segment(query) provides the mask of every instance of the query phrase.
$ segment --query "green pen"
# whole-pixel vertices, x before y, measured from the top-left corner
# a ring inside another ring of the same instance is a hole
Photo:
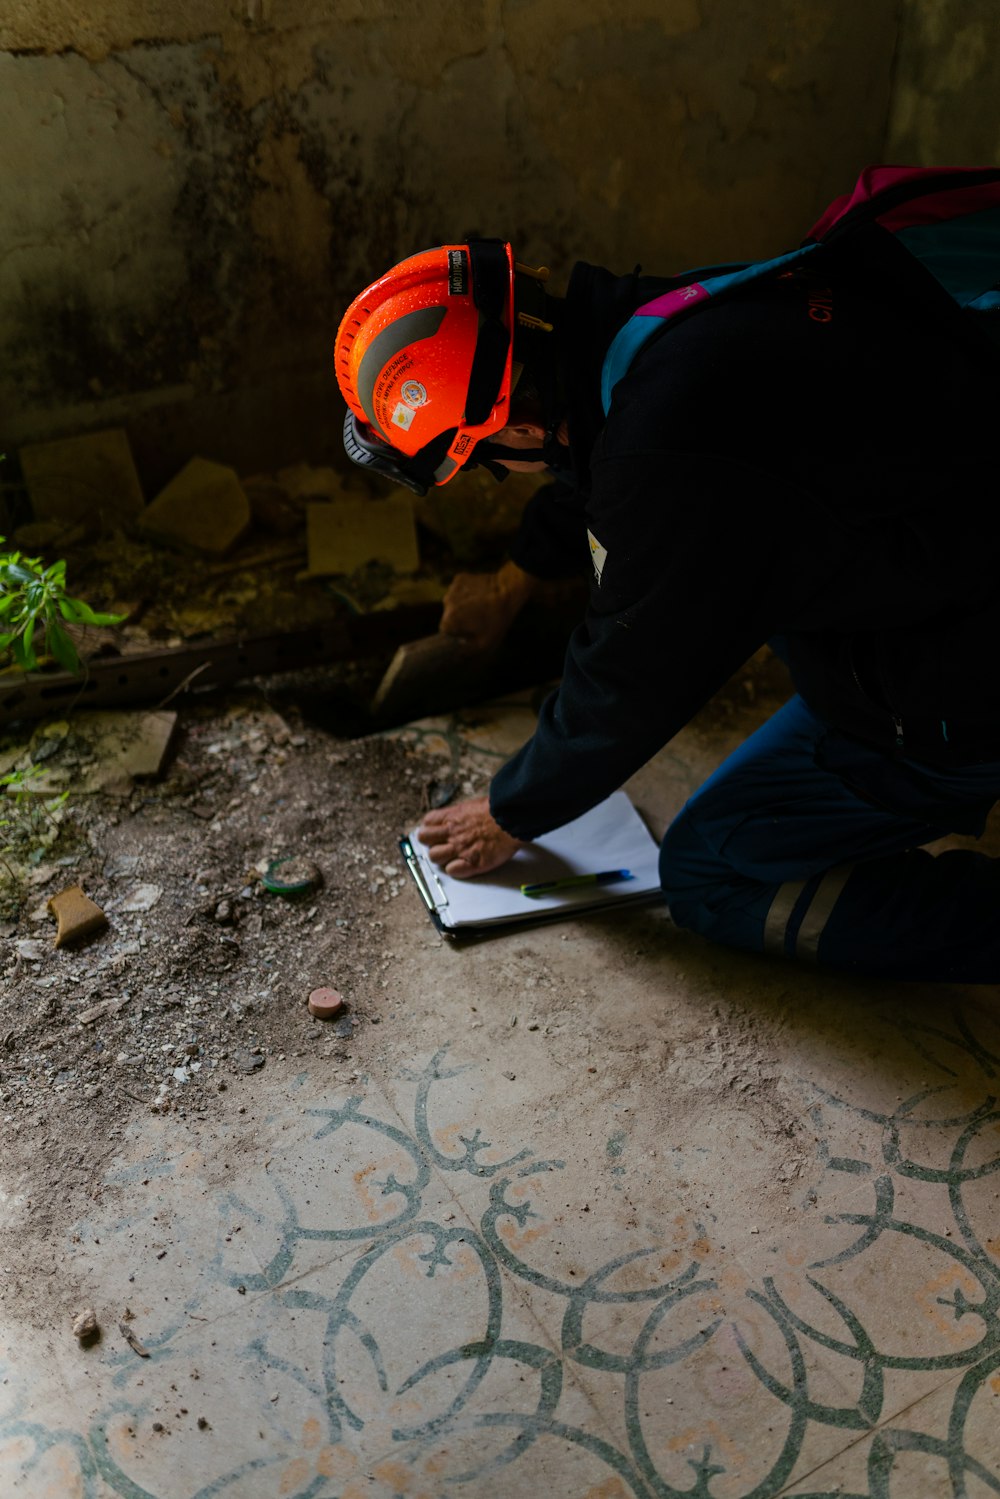
[[[626,868],[593,873],[588,873],[570,876],[548,882],[521,885],[520,890],[522,895],[529,897],[536,897],[568,889],[591,885],[602,885],[632,879],[633,875]]]

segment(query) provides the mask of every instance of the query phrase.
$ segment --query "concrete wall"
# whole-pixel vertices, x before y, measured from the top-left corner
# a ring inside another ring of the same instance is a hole
[[[1000,165],[1000,15],[995,0],[904,0],[887,140],[887,154],[890,159],[933,165]]]
[[[0,28],[0,446],[125,420],[149,484],[195,450],[251,469],[338,449],[339,407],[329,357],[342,307],[364,283],[410,250],[472,232],[507,234],[525,259],[546,259],[560,275],[581,255],[625,271],[639,260],[650,271],[785,248],[884,145],[899,18],[896,0],[476,0],[433,7],[389,0],[115,0],[4,0]]]

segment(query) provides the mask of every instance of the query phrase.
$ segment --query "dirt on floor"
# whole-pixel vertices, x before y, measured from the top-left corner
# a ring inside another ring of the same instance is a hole
[[[195,1130],[253,1102],[254,1078],[301,1058],[329,1065],[332,1077],[344,1082],[376,1070],[387,1049],[407,1044],[400,1032],[420,1023],[393,1007],[390,902],[414,895],[395,845],[427,805],[487,789],[461,772],[458,784],[444,784],[443,761],[389,737],[344,738],[317,726],[317,692],[276,694],[260,681],[235,694],[183,708],[163,774],[155,781],[114,782],[97,794],[70,793],[56,838],[29,867],[15,902],[0,919],[0,1119],[3,1156],[0,1190],[24,1208],[0,1226],[0,1265],[18,1264],[40,1282],[27,1300],[45,1299],[41,1283],[54,1269],[62,1236],[94,1200],[126,1130],[141,1114],[180,1116]],[[49,898],[76,884],[108,917],[108,928],[75,946],[57,948]],[[754,697],[778,694],[784,682],[778,664],[765,656],[746,667],[710,705],[706,722],[726,723]],[[268,867],[282,860],[305,861],[319,872],[316,888],[289,895],[272,892],[265,883]],[[314,1020],[307,1003],[311,991],[327,985],[342,991],[349,1003],[336,1019]],[[524,976],[497,971],[493,1000],[503,1014],[517,1008]],[[62,754],[82,773],[87,758],[70,724],[44,765],[56,770]]]
[[[140,1110],[202,1119],[225,1107],[230,1084],[288,1056],[328,1057],[346,1079],[363,1060],[382,1018],[392,956],[381,937],[386,907],[404,889],[405,867],[391,858],[396,842],[435,793],[432,768],[393,739],[338,740],[251,695],[183,717],[166,774],[156,783],[135,783],[127,794],[71,797],[59,838],[31,874],[20,914],[1,925],[0,1106],[5,1191],[31,1200],[33,1232],[43,1238],[91,1192],[130,1119]],[[108,928],[76,946],[56,949],[48,897],[75,883],[108,915]],[[272,894],[262,878],[270,864],[284,859],[304,861],[320,872],[318,887],[298,894]],[[319,1022],[307,1010],[309,992],[332,984],[351,998],[342,1016]]]
[[[34,814],[29,836],[0,863],[0,1196],[29,1205],[14,1230],[0,1223],[0,1255],[22,1263],[76,1217],[96,1190],[125,1130],[140,1111],[208,1121],[229,1111],[238,1078],[245,1088],[270,1063],[319,1055],[343,1080],[364,1071],[377,1043],[393,956],[383,939],[383,917],[408,877],[394,847],[435,794],[434,762],[419,759],[395,740],[371,736],[370,702],[393,651],[246,685],[245,690],[178,698],[179,723],[161,779],[113,783],[98,792],[79,790],[93,768],[93,755],[76,730],[73,711],[60,724],[16,726],[0,744],[1,770],[38,766],[70,794],[52,820]],[[105,533],[95,521],[73,527],[33,521],[27,498],[6,487],[4,530],[25,553],[67,558],[71,593],[124,617],[116,630],[73,630],[82,655],[135,651],[330,624],[335,617],[439,600],[457,566],[495,567],[532,485],[467,483],[461,496],[416,505],[421,563],[416,575],[398,576],[380,562],[347,577],[305,578],[308,503],[368,489],[357,478],[302,466],[246,483],[254,526],[233,553],[221,561],[171,552],[133,534]],[[108,916],[108,928],[76,946],[56,949],[49,898],[77,884]],[[319,870],[319,887],[299,894],[272,894],[262,878],[270,862],[303,859]],[[325,985],[344,991],[349,1007],[336,1019],[316,1021],[306,1008],[310,991]],[[9,839],[8,797],[0,808],[0,852]]]

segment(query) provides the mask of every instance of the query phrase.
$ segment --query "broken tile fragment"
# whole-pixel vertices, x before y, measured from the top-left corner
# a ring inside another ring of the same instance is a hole
[[[177,712],[158,709],[149,711],[133,710],[95,711],[79,715],[74,721],[74,732],[86,745],[93,759],[73,773],[73,788],[75,792],[91,793],[110,790],[137,779],[157,779],[162,775],[178,721]]]
[[[308,998],[308,1010],[316,1019],[331,1019],[341,1014],[345,1008],[345,1001],[338,991],[329,987],[319,987],[311,992]]]
[[[178,548],[212,556],[223,556],[239,541],[249,527],[251,517],[249,502],[234,470],[222,464],[198,457],[192,459],[167,485],[139,517],[139,528],[153,539]]]
[[[57,931],[54,944],[57,948],[73,944],[107,927],[108,920],[103,910],[87,897],[79,885],[74,885],[50,898],[48,904],[49,911],[57,918]]]
[[[178,713],[167,710],[153,710],[146,712],[111,712],[89,715],[78,731],[90,744],[100,764],[100,780],[122,775],[138,779],[156,779],[161,775],[178,721]]]
[[[126,433],[121,428],[108,430],[22,447],[19,457],[36,521],[58,521],[79,524],[118,522],[132,523],[142,513],[144,498]]]
[[[307,504],[308,575],[348,574],[370,562],[384,562],[399,572],[414,572],[419,562],[413,504],[408,494],[375,499],[340,499],[327,503]]]

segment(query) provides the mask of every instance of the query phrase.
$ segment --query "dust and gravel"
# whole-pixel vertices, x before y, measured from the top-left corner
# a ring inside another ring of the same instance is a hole
[[[433,766],[393,739],[339,740],[260,704],[238,699],[221,709],[189,711],[183,718],[171,762],[159,783],[135,783],[125,797],[81,796],[69,802],[66,834],[48,855],[17,918],[1,928],[0,1103],[3,1190],[31,1205],[31,1234],[41,1240],[72,1222],[138,1111],[209,1120],[225,1110],[233,1083],[274,1061],[320,1053],[345,1074],[377,1033],[392,961],[383,938],[386,907],[404,888],[405,866],[392,858],[396,840],[414,821],[432,786]],[[77,947],[56,949],[47,897],[76,882],[107,912],[109,929]],[[321,887],[290,898],[267,890],[261,877],[271,862],[286,858],[308,858],[322,873]],[[308,1012],[309,992],[332,982],[351,997],[347,1012],[327,1024]]]
[[[318,1059],[341,1082],[365,1075],[419,1041],[420,1020],[392,1005],[400,916],[391,903],[409,886],[395,843],[435,793],[448,762],[393,737],[342,738],[316,727],[303,710],[249,691],[185,709],[163,779],[70,798],[64,834],[36,870],[20,913],[0,926],[0,1193],[19,1206],[0,1227],[0,1266],[20,1265],[20,1307],[45,1307],[67,1231],[100,1199],[107,1168],[137,1118],[152,1115],[178,1118],[181,1133],[199,1132],[251,1105],[261,1068],[282,1077]],[[686,1048],[673,1017],[643,1011],[641,1025],[609,1024],[606,996],[589,993],[519,944],[496,956],[489,1007],[468,1006],[467,1024],[498,1049],[516,1011],[526,1028],[552,1038],[552,1065],[588,1080],[600,1071],[601,1087],[628,1090],[639,1074],[658,1077],[681,1065],[690,1089],[696,1066],[705,1066],[705,1108],[713,1107],[722,1088],[746,1088],[763,1125],[794,1150],[775,1066],[767,1066],[756,1033],[736,1036],[737,1014],[727,1015],[727,1045],[705,1038],[700,1018]],[[108,929],[76,947],[56,950],[48,897],[77,883],[108,915]],[[603,933],[614,963],[657,962],[662,936],[637,915]],[[320,887],[287,897],[267,889],[262,875],[278,859],[308,860],[322,872]],[[746,675],[707,709],[707,725],[740,709],[765,678]],[[309,993],[331,984],[349,999],[346,1013],[322,1022],[308,1012]],[[463,795],[486,788],[463,779]]]

